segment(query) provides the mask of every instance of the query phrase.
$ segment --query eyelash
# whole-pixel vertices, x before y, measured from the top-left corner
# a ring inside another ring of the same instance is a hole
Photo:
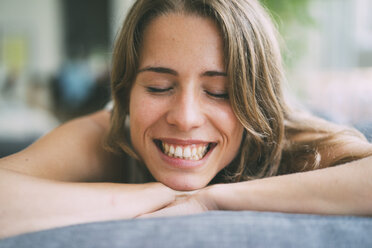
[[[166,88],[161,88],[151,87],[147,87],[147,91],[151,93],[164,93],[172,89],[172,87]]]
[[[166,88],[165,88],[147,87],[147,91],[150,93],[159,93],[157,94],[165,93],[173,89],[172,87]],[[229,97],[228,93],[224,93],[218,94],[212,93],[208,91],[205,91],[206,94],[214,98],[225,100],[229,99]]]
[[[225,100],[229,99],[229,97],[228,93],[224,93],[218,94],[212,93],[208,91],[205,91],[207,95],[208,95],[215,98]]]

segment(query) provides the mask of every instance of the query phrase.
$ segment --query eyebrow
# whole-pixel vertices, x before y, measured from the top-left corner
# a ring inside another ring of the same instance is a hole
[[[211,77],[218,76],[227,77],[227,73],[226,72],[216,71],[207,71],[203,73],[202,76],[206,76]]]
[[[150,67],[146,67],[139,70],[138,73],[145,72],[147,71],[159,73],[170,74],[176,76],[179,74],[174,70],[169,68],[163,67],[154,67],[148,66]]]
[[[150,72],[154,72],[159,73],[168,74],[176,76],[180,75],[178,73],[178,72],[170,68],[162,67],[155,67],[149,66],[139,70],[138,73],[149,71]],[[213,77],[218,76],[226,77],[228,73],[219,71],[215,71],[211,70],[213,71],[207,71],[201,74],[201,76]]]

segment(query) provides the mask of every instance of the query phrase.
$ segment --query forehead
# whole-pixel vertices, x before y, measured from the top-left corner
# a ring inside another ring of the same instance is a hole
[[[153,63],[154,62],[166,59],[201,59],[203,56],[203,62],[216,66],[223,66],[223,41],[218,27],[215,22],[211,19],[194,15],[180,14],[173,13],[160,16],[151,21],[144,30],[142,45],[140,51],[140,61],[143,62],[151,57]]]

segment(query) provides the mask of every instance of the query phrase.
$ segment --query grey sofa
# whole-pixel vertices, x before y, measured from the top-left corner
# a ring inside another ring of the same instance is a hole
[[[148,247],[170,247],[174,248],[189,247],[372,247],[372,218],[364,217],[340,216],[325,216],[243,211],[239,212],[227,211],[215,211],[197,215],[148,219],[140,219],[104,222],[82,224],[26,234],[0,240],[0,248],[19,248],[24,247],[35,248],[45,247],[60,248],[64,247],[73,248],[91,248]]]

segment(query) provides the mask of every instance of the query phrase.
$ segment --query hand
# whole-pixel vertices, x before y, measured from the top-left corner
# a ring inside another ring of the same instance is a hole
[[[139,218],[147,218],[156,217],[171,216],[188,215],[200,213],[212,210],[217,210],[217,206],[212,199],[210,192],[209,187],[196,191],[188,192],[178,192],[176,195],[176,199],[170,204],[164,208],[157,211],[139,216]]]

